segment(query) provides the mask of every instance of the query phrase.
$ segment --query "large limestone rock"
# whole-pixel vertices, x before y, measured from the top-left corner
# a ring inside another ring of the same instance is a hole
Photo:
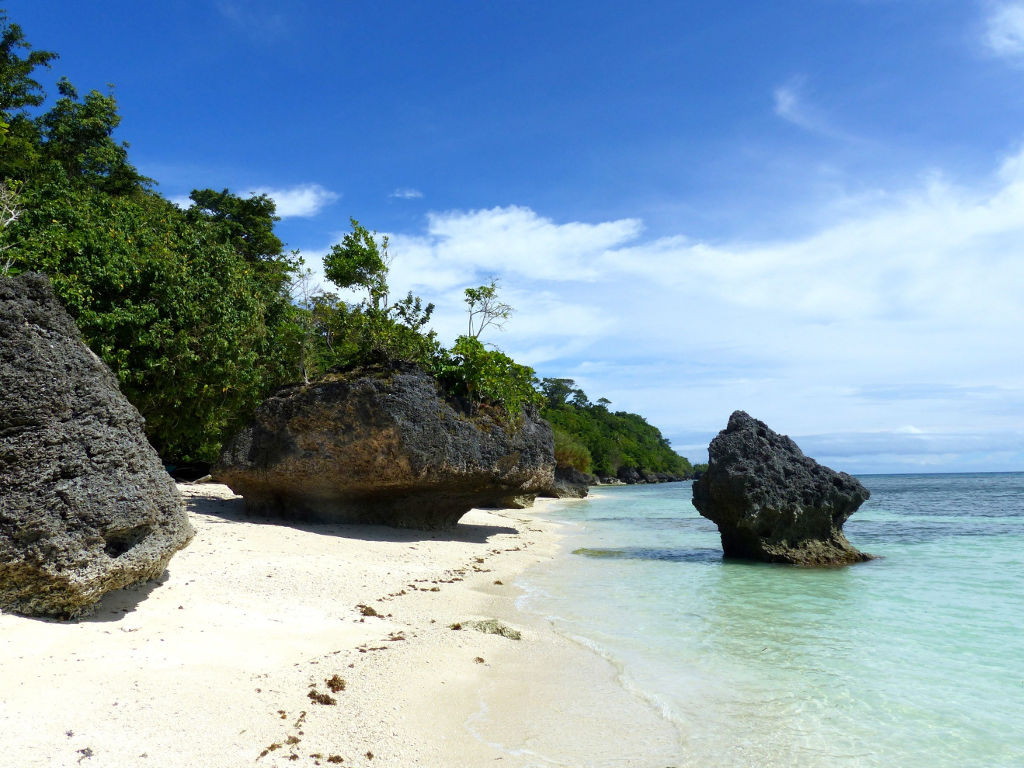
[[[0,610],[70,619],[84,613],[106,592],[161,576],[174,552],[187,545],[194,533],[176,488],[144,434],[142,417],[120,392],[112,372],[85,346],[74,323],[52,294],[47,278],[39,275],[24,275],[14,278],[0,277],[0,568]]]
[[[512,426],[481,412],[472,417],[440,396],[433,378],[416,368],[331,375],[316,383],[284,387],[260,405],[251,423],[230,440],[212,471],[213,477],[244,497],[251,512],[301,520],[370,523],[423,529],[450,528],[473,506],[492,506],[498,499],[535,494],[551,485],[554,464],[552,428],[530,412]]]
[[[743,411],[735,411],[730,418],[727,427],[710,442],[708,469],[693,483],[693,503],[699,512],[718,526],[725,556],[802,565],[840,565],[872,559],[854,548],[842,533],[843,524],[871,494],[860,482],[848,474],[836,472],[807,457],[789,437],[778,434]]]
[[[571,467],[556,467],[554,475],[554,481],[551,487],[544,490],[541,495],[551,498],[585,498],[589,493],[589,487],[597,483],[597,478],[570,466]]]

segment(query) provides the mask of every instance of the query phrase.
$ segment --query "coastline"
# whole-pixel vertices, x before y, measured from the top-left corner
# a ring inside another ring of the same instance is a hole
[[[361,766],[535,765],[666,766],[678,759],[680,742],[676,728],[619,683],[615,668],[598,654],[558,634],[544,618],[516,609],[516,578],[560,554],[561,524],[543,518],[543,508],[560,502],[540,499],[538,510],[471,510],[454,534],[339,525],[286,525],[245,515],[243,502],[222,485],[182,485],[197,538],[173,558],[162,581],[110,594],[80,623],[64,623],[0,614],[0,726],[4,731],[3,760],[17,766],[143,766],[192,767],[328,765]],[[520,641],[471,629],[468,622],[494,619],[521,633]],[[314,703],[310,694],[333,697],[335,704]]]

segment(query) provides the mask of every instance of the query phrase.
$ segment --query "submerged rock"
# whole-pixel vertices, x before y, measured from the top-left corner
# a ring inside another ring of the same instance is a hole
[[[497,414],[478,413],[471,416],[439,395],[434,378],[416,368],[332,375],[316,383],[283,387],[259,406],[251,423],[228,442],[212,472],[213,477],[244,497],[251,512],[301,520],[381,524],[399,527],[431,529],[452,527],[469,508],[494,504],[496,500],[538,493],[551,485],[553,476],[553,438],[550,426],[530,411],[509,425]]]
[[[123,396],[112,373],[85,345],[74,323],[56,299],[45,276],[28,274],[13,278],[0,277],[0,390],[4,401],[0,413],[0,610],[70,619],[88,611],[106,592],[161,576],[172,554],[186,545],[194,534],[177,489],[144,434],[142,416]]]
[[[841,565],[867,560],[873,557],[854,549],[842,532],[843,524],[871,494],[860,482],[848,474],[836,472],[806,456],[790,438],[776,433],[743,411],[735,411],[730,418],[727,427],[710,442],[708,469],[693,483],[693,503],[699,512],[718,526],[725,556],[802,565]]]

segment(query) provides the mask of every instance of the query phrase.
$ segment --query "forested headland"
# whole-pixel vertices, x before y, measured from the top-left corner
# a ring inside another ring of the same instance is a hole
[[[145,417],[147,435],[165,462],[215,461],[224,439],[246,421],[257,404],[282,384],[313,380],[331,370],[416,365],[431,373],[448,396],[460,400],[469,412],[490,408],[514,420],[523,408],[538,407],[555,428],[557,463],[600,475],[614,475],[622,466],[687,475],[693,470],[652,425],[636,414],[608,411],[606,400],[591,404],[570,379],[536,379],[535,372],[480,339],[485,330],[507,319],[512,308],[500,301],[497,282],[465,289],[469,331],[447,348],[428,327],[434,306],[411,293],[394,301],[390,294],[388,241],[352,219],[351,230],[324,258],[324,273],[338,288],[358,292],[359,300],[344,300],[336,293],[310,290],[299,252],[289,251],[275,232],[275,202],[266,195],[241,196],[226,189],[195,189],[186,209],[171,202],[131,163],[128,145],[113,137],[121,119],[113,92],[81,91],[65,77],[57,80],[56,93],[48,94],[40,78],[58,62],[58,53],[33,48],[22,29],[0,9],[0,275],[36,270],[49,276],[55,292],[75,320],[89,347],[115,372],[123,392]]]

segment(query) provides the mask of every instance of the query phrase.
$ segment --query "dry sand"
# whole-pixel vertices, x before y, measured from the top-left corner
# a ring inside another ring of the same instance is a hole
[[[0,614],[0,767],[165,768],[231,768],[235,766],[469,766],[681,766],[679,733],[652,708],[620,685],[615,668],[600,656],[554,632],[543,618],[515,609],[517,575],[559,554],[559,524],[544,519],[543,510],[470,511],[454,533],[438,534],[362,526],[279,524],[245,515],[243,502],[222,485],[181,485],[198,535],[189,547],[175,555],[162,581],[108,595],[91,616],[72,624]],[[497,619],[523,635],[517,640],[468,628],[468,621]],[[316,703],[309,693],[329,696],[336,703]],[[344,690],[331,691],[329,679],[344,680]],[[380,616],[363,616],[362,604]]]

